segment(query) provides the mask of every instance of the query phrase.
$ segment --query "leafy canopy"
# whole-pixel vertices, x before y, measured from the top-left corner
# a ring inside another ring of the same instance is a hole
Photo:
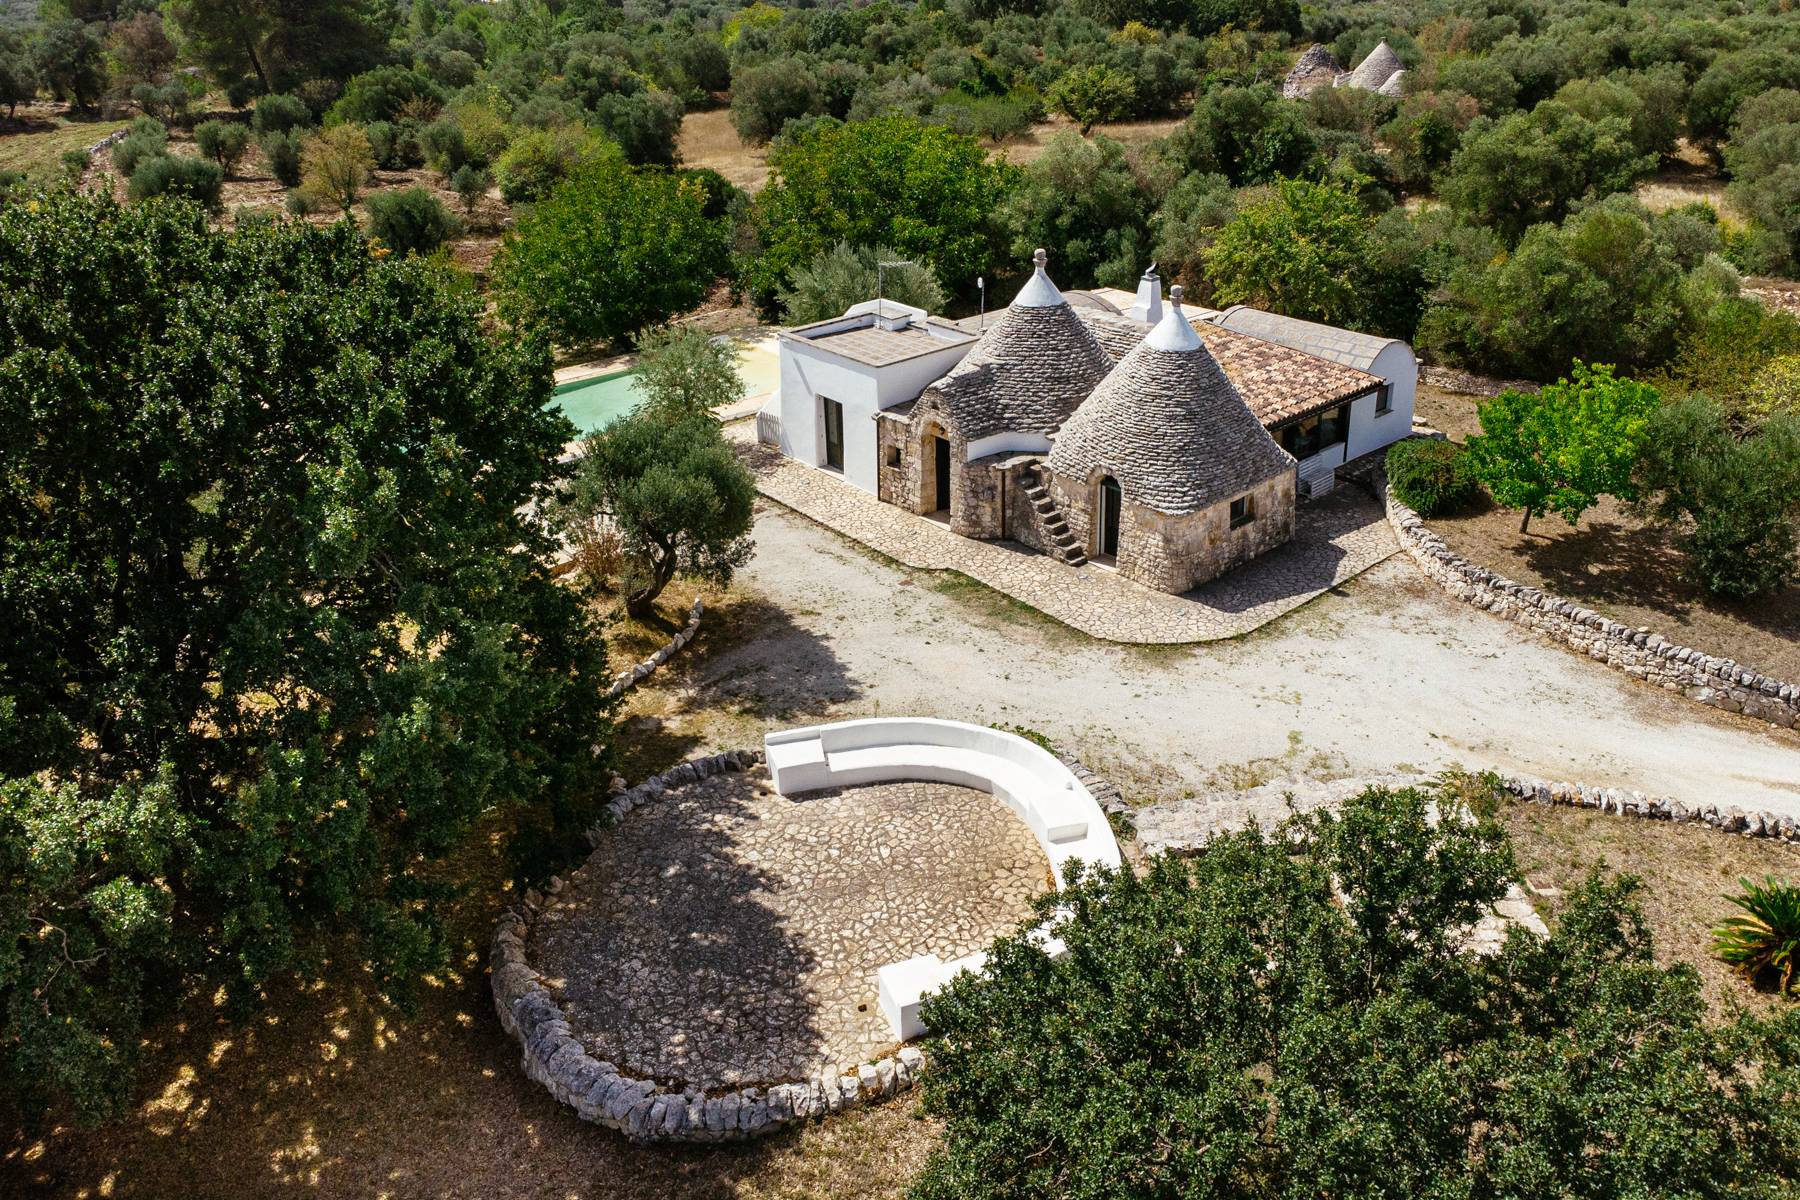
[[[1466,449],[1468,474],[1486,486],[1500,505],[1523,510],[1522,532],[1532,517],[1553,511],[1573,525],[1603,495],[1635,499],[1633,475],[1651,418],[1662,402],[1659,393],[1648,384],[1615,377],[1611,365],[1575,363],[1572,375],[1535,393],[1508,389],[1478,408],[1482,432],[1469,438]]]
[[[852,306],[876,298],[879,288],[880,296],[933,313],[941,311],[947,297],[929,267],[912,263],[890,247],[856,247],[841,241],[808,263],[794,270],[791,285],[777,293],[784,323],[796,325],[840,316]],[[880,263],[902,264],[881,269]]]
[[[1630,882],[1593,877],[1570,895],[1550,938],[1515,930],[1491,957],[1465,951],[1459,930],[1504,893],[1515,868],[1503,834],[1489,821],[1455,819],[1457,798],[1486,791],[1461,780],[1427,790],[1369,790],[1342,811],[1293,817],[1270,835],[1254,829],[1218,838],[1199,859],[1158,856],[1143,873],[1098,871],[1039,903],[1038,919],[1067,910],[1056,931],[1068,953],[1051,960],[1025,931],[993,944],[983,975],[963,974],[926,1002],[922,1018],[933,1031],[924,1083],[927,1110],[947,1120],[945,1139],[911,1190],[917,1200],[1084,1200],[1126,1196],[1339,1198],[1684,1195],[1782,1196],[1800,1167],[1792,1097],[1800,1081],[1800,1011],[1712,1028],[1692,969],[1658,967]]]
[[[531,512],[548,499],[570,427],[550,408],[550,361],[542,342],[491,339],[478,305],[423,262],[376,258],[352,227],[260,222],[217,233],[194,206],[165,199],[121,208],[107,198],[63,194],[0,209],[0,1078],[30,1106],[67,1094],[86,1112],[104,1111],[127,1095],[143,1022],[188,986],[223,986],[240,1006],[277,975],[309,972],[326,956],[364,964],[396,993],[444,962],[433,869],[482,813],[515,806],[533,827],[576,829],[600,767],[589,747],[607,743],[604,648],[575,600],[541,566],[551,540]]]
[[[646,408],[672,421],[692,416],[709,417],[713,409],[743,400],[747,388],[738,372],[736,343],[728,339],[715,340],[694,327],[666,327],[648,331],[639,341],[633,380],[643,392]]]
[[[1371,258],[1370,235],[1374,222],[1348,188],[1296,179],[1280,179],[1267,199],[1243,206],[1218,233],[1203,257],[1220,305],[1246,303],[1295,317],[1342,325],[1361,324],[1369,292],[1366,277]]]
[[[523,216],[505,238],[494,267],[501,314],[521,325],[541,323],[563,345],[621,341],[698,304],[727,265],[726,221],[706,216],[707,195],[701,182],[660,171],[626,166],[615,153],[577,167],[567,181]]]
[[[855,245],[884,245],[930,266],[939,280],[954,290],[972,287],[975,278],[994,263],[998,246],[991,215],[1018,178],[1017,169],[991,159],[974,139],[904,117],[882,118],[812,130],[770,155],[772,178],[754,202],[753,223],[763,251],[744,273],[744,281],[759,303],[767,305],[796,269],[842,240]]]

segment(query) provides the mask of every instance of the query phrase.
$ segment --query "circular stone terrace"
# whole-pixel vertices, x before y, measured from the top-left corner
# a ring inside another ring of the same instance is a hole
[[[1046,858],[1030,830],[996,796],[963,786],[912,782],[836,788],[783,797],[759,767],[700,779],[625,817],[560,891],[547,898],[528,936],[527,953],[579,1044],[623,1073],[692,1092],[801,1081],[834,1071],[847,1074],[895,1049],[894,1035],[877,1002],[877,968],[929,953],[950,961],[984,948],[1030,915],[1031,900],[1054,886]]]

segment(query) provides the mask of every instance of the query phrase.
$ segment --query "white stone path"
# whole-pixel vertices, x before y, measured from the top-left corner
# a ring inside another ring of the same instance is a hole
[[[1114,642],[1169,645],[1234,638],[1256,629],[1371,568],[1400,549],[1377,504],[1348,484],[1323,501],[1301,507],[1294,540],[1182,597],[1150,590],[1093,563],[1077,568],[1009,542],[987,542],[956,536],[938,523],[888,504],[829,474],[797,463],[753,442],[753,424],[727,429],[757,476],[759,490],[770,499],[912,568],[958,571],[1092,637]]]

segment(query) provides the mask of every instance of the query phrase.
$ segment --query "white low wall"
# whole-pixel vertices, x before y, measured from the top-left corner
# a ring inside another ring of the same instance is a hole
[[[911,780],[949,783],[986,790],[1007,804],[1035,835],[1059,883],[1070,859],[1118,869],[1121,855],[1104,812],[1080,780],[1055,756],[1022,737],[985,726],[928,718],[870,718],[776,732],[765,736],[766,764],[776,789],[784,795],[823,788]],[[923,999],[963,970],[981,971],[987,956],[980,952],[946,963],[934,955],[919,956],[878,969],[878,999],[898,1041],[912,1040],[926,1031],[917,1013]],[[1039,931],[1040,944],[1053,956],[1062,953],[1062,943],[1046,928]]]

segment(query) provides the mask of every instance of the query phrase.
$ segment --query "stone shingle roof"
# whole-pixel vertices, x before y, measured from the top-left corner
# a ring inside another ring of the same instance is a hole
[[[1277,343],[1198,321],[1193,326],[1253,414],[1267,428],[1317,413],[1377,388],[1383,380],[1367,372]],[[1121,358],[1142,340],[1148,327],[1127,318],[1092,312],[1078,314],[1112,357]]]
[[[1380,89],[1395,73],[1404,68],[1401,60],[1384,39],[1377,46],[1350,74],[1345,81],[1345,85],[1373,91]]]
[[[936,396],[962,437],[972,440],[1004,433],[1054,434],[1114,365],[1081,318],[1050,282],[1040,264],[1017,300],[989,324],[969,353],[948,373],[926,389],[925,397]]]
[[[1048,462],[1052,471],[1083,482],[1100,473],[1112,475],[1126,499],[1170,515],[1194,513],[1241,495],[1259,483],[1294,468],[1294,460],[1276,444],[1245,403],[1192,324],[1181,314],[1178,293],[1161,322],[1131,350],[1072,416],[1056,438]]]
[[[1283,97],[1290,99],[1302,99],[1314,91],[1334,85],[1339,76],[1343,74],[1341,66],[1326,46],[1314,42],[1298,59],[1283,81]]]

